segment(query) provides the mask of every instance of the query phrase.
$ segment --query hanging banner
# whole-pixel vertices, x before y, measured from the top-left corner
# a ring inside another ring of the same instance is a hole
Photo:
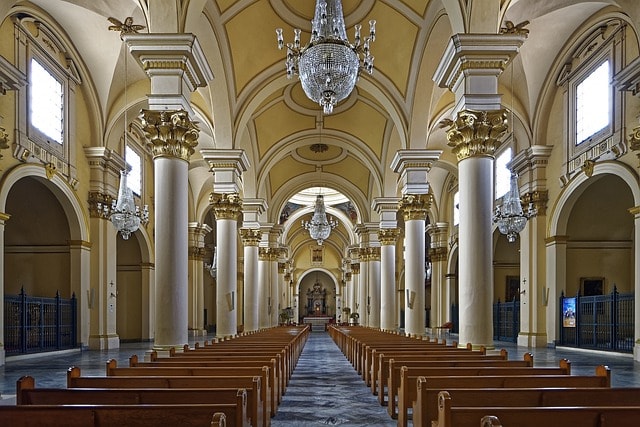
[[[576,327],[576,298],[575,297],[571,298],[564,298],[563,301],[562,314],[563,312],[563,327]]]

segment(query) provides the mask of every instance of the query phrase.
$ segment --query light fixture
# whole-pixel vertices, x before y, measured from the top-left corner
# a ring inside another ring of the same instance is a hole
[[[302,227],[309,231],[310,236],[317,241],[318,245],[322,245],[323,241],[327,239],[331,232],[331,230],[338,226],[338,222],[331,218],[328,219],[326,214],[323,195],[319,194],[316,198],[314,212],[311,221],[302,221]]]
[[[510,180],[510,189],[503,198],[501,206],[496,206],[493,220],[498,226],[499,231],[507,236],[508,243],[512,243],[516,241],[518,235],[524,228],[528,219],[537,213],[532,204],[529,204],[526,212],[523,210],[520,198],[517,181],[517,175],[512,172]]]
[[[145,204],[142,210],[135,204],[133,193],[127,184],[127,178],[129,170],[125,169],[120,172],[121,176],[117,200],[113,200],[110,210],[106,204],[102,209],[108,212],[110,220],[123,239],[127,240],[132,233],[138,230],[141,222],[146,223],[149,217],[148,206]],[[113,18],[109,18],[109,21],[115,25],[109,27],[109,30],[120,31],[121,40],[124,34],[134,33],[145,27],[138,25],[134,25],[131,17],[127,17],[124,24]],[[127,147],[128,122],[127,115],[128,55],[125,50],[123,40],[124,69],[124,147]],[[98,210],[102,207],[98,205]]]
[[[355,25],[355,37],[353,45],[347,38],[341,2],[340,0],[317,0],[312,25],[310,42],[302,48],[300,38],[301,29],[294,29],[294,43],[287,43],[286,70],[288,79],[298,73],[305,94],[323,108],[325,114],[331,114],[335,105],[348,96],[352,92],[361,70],[372,73],[374,57],[370,53],[370,43],[375,41],[375,20],[369,20],[370,29],[369,34],[362,42],[360,33],[361,25]],[[281,28],[276,29],[278,48],[282,49],[285,45]]]
[[[213,248],[213,253],[212,260],[211,264],[207,263],[205,263],[205,267],[209,272],[211,276],[211,277],[215,279],[217,275],[217,253],[215,245]]]

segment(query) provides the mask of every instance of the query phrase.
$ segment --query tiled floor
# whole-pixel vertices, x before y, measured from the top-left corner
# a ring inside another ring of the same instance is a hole
[[[284,426],[334,425],[349,426],[392,426],[397,424],[387,416],[386,408],[380,407],[370,391],[326,333],[313,332],[307,343],[273,422],[273,427]],[[66,387],[66,371],[71,366],[80,366],[83,375],[104,376],[106,360],[115,358],[120,366],[126,366],[131,355],[136,354],[141,358],[152,343],[124,343],[119,350],[74,352],[20,360],[9,360],[6,365],[0,368],[0,395],[4,404],[14,404],[16,380],[25,374],[35,377],[37,387]],[[554,349],[542,348],[526,349],[509,343],[495,342],[496,349],[504,348],[508,350],[510,359],[522,359],[524,353],[528,351],[534,354],[534,366],[557,366],[560,359],[565,358],[571,361],[573,375],[593,374],[596,366],[602,364],[609,366],[612,372],[612,383],[613,387],[640,386],[640,363],[633,361],[631,355],[585,351],[563,348]]]

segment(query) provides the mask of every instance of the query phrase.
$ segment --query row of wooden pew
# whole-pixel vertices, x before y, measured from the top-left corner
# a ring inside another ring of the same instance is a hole
[[[16,406],[0,406],[0,426],[153,426],[157,425],[266,427],[270,425],[310,332],[308,326],[287,326],[268,329],[213,343],[197,343],[193,349],[186,345],[180,351],[170,350],[168,357],[158,357],[157,352],[151,352],[143,363],[136,354],[129,358],[129,366],[119,367],[116,360],[107,360],[105,376],[83,376],[79,367],[70,367],[67,373],[67,389],[37,388],[33,377],[25,376],[17,381]]]
[[[565,359],[559,360],[558,367],[546,368],[533,366],[533,356],[527,352],[521,360],[509,360],[505,350],[488,355],[485,348],[473,349],[470,344],[461,349],[457,343],[412,337],[362,327],[346,326],[332,326],[329,333],[383,406],[387,405],[389,414],[402,427],[407,426],[411,419],[414,426],[450,427],[505,426],[531,427],[546,426],[637,426],[640,415],[640,388],[611,388],[611,371],[605,366],[597,366],[594,375],[571,375],[571,363]]]

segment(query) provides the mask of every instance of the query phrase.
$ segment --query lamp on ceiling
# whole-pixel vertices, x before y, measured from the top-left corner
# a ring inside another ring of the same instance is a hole
[[[323,241],[327,239],[332,231],[338,224],[333,218],[327,218],[325,208],[323,195],[319,194],[316,198],[314,212],[311,221],[302,221],[302,227],[309,231],[310,237],[317,241],[318,245],[322,245]]]
[[[127,184],[127,178],[129,170],[126,168],[120,172],[121,176],[119,187],[117,200],[113,200],[111,208],[106,205],[102,208],[108,212],[110,220],[123,239],[127,240],[132,233],[138,230],[141,222],[146,223],[149,217],[148,206],[144,205],[142,210],[135,203],[133,193]],[[115,25],[109,27],[109,30],[120,31],[122,40],[124,34],[135,33],[140,29],[145,27],[133,24],[132,17],[128,17],[123,24],[113,18],[109,18],[109,21]],[[124,42],[123,40],[124,66],[124,76],[125,80],[124,91],[124,147],[127,148],[127,128],[128,124],[127,115],[128,56],[124,50]]]
[[[300,38],[301,29],[294,29],[294,42],[286,44],[287,49],[286,66],[287,78],[292,78],[293,74],[298,74],[305,94],[323,108],[325,114],[331,114],[335,105],[348,96],[352,92],[361,70],[372,73],[374,57],[370,55],[370,43],[375,41],[375,20],[369,20],[370,29],[369,34],[362,43],[360,32],[361,24],[355,25],[355,37],[353,45],[347,38],[341,0],[317,0],[312,25],[310,42],[302,48]],[[284,47],[282,28],[276,28],[278,48]]]
[[[512,173],[510,180],[510,188],[504,197],[500,206],[496,206],[493,220],[498,226],[499,231],[507,236],[508,243],[512,243],[516,241],[518,235],[524,228],[528,219],[535,215],[537,211],[530,202],[526,212],[523,210],[520,198],[517,181],[517,174]]]

